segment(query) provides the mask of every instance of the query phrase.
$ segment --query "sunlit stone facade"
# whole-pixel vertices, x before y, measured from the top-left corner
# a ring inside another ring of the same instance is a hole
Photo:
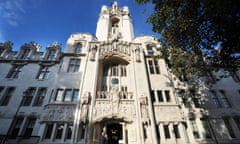
[[[96,36],[86,33],[75,33],[70,36],[63,52],[59,43],[54,43],[47,46],[44,52],[40,52],[40,45],[34,42],[24,44],[19,51],[12,51],[12,44],[8,42],[0,43],[0,127],[1,143],[34,143],[49,144],[53,143],[76,144],[101,144],[102,133],[106,133],[109,141],[113,144],[182,144],[187,143],[191,144],[214,143],[240,143],[240,75],[236,72],[231,77],[225,78],[220,81],[210,89],[206,84],[197,79],[200,87],[197,92],[187,91],[190,86],[186,82],[184,77],[178,78],[172,74],[160,52],[161,46],[156,37],[144,35],[135,37],[128,7],[119,7],[115,1],[110,7],[103,6],[97,23]]]

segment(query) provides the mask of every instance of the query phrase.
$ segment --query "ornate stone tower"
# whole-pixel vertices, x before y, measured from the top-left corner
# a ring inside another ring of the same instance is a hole
[[[132,23],[128,7],[119,8],[117,2],[113,2],[111,7],[109,8],[106,6],[102,6],[102,7],[98,22],[97,24],[96,35],[99,41],[105,41],[110,40],[123,39],[121,40],[131,42],[134,37]]]

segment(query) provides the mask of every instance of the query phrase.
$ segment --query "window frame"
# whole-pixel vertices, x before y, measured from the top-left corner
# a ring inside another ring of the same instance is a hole
[[[44,99],[46,96],[47,92],[47,88],[43,87],[42,87],[40,88],[39,88],[35,97],[34,101],[33,106],[42,106]]]
[[[36,77],[36,79],[41,80],[45,80],[49,78],[50,71],[49,70],[49,66],[40,66],[38,73]]]
[[[6,77],[6,78],[13,79],[17,79],[19,76],[19,72],[20,74],[22,67],[23,69],[23,65],[13,65],[9,71]]]
[[[82,53],[83,45],[82,43],[76,43],[74,51],[74,53],[78,54]]]
[[[56,49],[48,49],[47,51],[46,60],[52,60],[56,59],[56,55],[57,51]]]
[[[81,63],[81,59],[71,58],[69,61],[67,72],[79,72],[80,67]]]
[[[15,87],[7,87],[2,97],[1,98],[0,102],[0,106],[7,106],[15,90]]]
[[[32,102],[37,90],[36,87],[29,87],[24,93],[21,104],[21,106],[31,106]]]

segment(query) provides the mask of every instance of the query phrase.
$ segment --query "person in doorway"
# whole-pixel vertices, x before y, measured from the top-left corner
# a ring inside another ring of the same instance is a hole
[[[101,134],[101,144],[107,144],[107,140],[105,136],[105,133],[103,131]]]

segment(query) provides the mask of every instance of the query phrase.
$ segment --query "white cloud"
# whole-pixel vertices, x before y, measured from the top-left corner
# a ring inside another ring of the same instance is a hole
[[[25,11],[23,5],[23,0],[4,0],[0,2],[0,13],[1,13],[0,15],[4,21],[5,20],[9,25],[14,26],[18,26],[19,19],[21,15],[25,13]]]

